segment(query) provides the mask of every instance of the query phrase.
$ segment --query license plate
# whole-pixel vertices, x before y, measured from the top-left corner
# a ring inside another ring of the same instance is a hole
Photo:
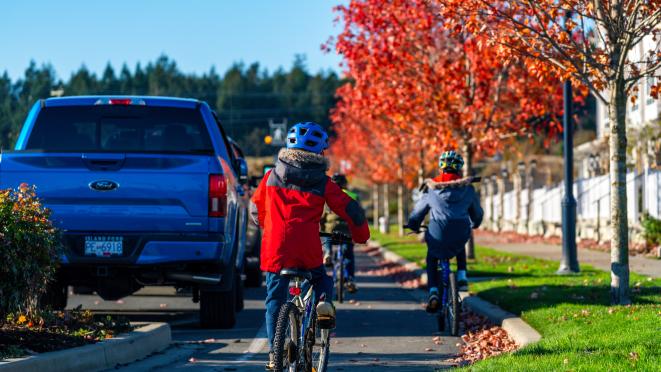
[[[87,236],[85,239],[85,255],[101,257],[121,256],[123,253],[123,237],[103,236]]]

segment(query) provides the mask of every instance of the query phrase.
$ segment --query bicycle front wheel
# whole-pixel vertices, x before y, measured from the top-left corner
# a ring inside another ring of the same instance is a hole
[[[292,302],[287,302],[281,307],[277,321],[273,345],[274,361],[274,371],[280,372],[284,371],[297,372],[299,361],[299,340],[300,314],[298,309]]]
[[[312,371],[319,372],[325,372],[327,369],[330,351],[330,329],[320,329],[317,323],[316,312],[314,316],[313,328],[312,328],[307,331],[311,332],[311,337],[310,341],[314,341],[309,344],[311,355],[311,363]]]

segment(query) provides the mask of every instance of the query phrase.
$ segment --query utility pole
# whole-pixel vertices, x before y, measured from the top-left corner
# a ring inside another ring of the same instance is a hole
[[[576,235],[576,201],[573,194],[573,146],[572,89],[570,80],[565,80],[563,88],[564,109],[563,122],[564,170],[564,183],[565,193],[562,202],[562,258],[557,274],[562,275],[577,273],[580,271],[577,258]]]

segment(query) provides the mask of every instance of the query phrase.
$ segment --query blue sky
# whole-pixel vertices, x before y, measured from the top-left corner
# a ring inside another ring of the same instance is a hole
[[[205,73],[213,65],[221,74],[235,61],[252,62],[257,61],[271,71],[280,66],[287,68],[292,64],[295,54],[306,54],[308,68],[313,72],[330,68],[339,71],[340,58],[335,54],[324,54],[319,46],[331,36],[339,33],[340,25],[334,25],[333,19],[338,15],[331,9],[344,0],[112,0],[108,1],[92,0],[10,0],[3,3],[0,27],[0,72],[6,70],[13,79],[20,77],[31,60],[41,63],[51,63],[60,78],[68,79],[72,72],[84,64],[93,72],[100,73],[109,60],[117,71],[124,61],[132,68],[139,61],[145,64],[164,53],[176,61],[182,72]]]

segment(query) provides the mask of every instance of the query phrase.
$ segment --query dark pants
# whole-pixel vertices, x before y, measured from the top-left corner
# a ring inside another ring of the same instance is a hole
[[[276,273],[266,272],[266,286],[267,294],[265,302],[266,310],[266,324],[269,347],[272,348],[274,335],[278,316],[281,306],[287,301],[288,297],[289,279]],[[322,293],[326,293],[326,301],[331,303],[333,294],[333,280],[326,273],[326,269],[322,266],[311,270],[312,276],[311,283],[315,291],[316,297],[317,302]]]
[[[349,278],[349,279],[353,280],[355,275],[355,265],[354,248],[354,244],[347,244],[344,254],[344,258],[346,259],[346,268]],[[332,250],[331,239],[323,239],[323,245],[324,253],[329,255],[333,254]]]
[[[426,262],[427,266],[426,268],[428,279],[428,288],[436,288],[440,289],[441,283],[441,271],[439,271],[439,267],[441,259],[432,256],[428,254],[426,258]],[[466,253],[463,248],[456,256],[457,262],[457,270],[467,270]]]

